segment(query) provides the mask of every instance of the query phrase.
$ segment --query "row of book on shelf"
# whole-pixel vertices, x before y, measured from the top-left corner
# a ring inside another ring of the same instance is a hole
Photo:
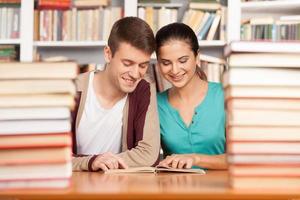
[[[207,3],[191,2],[185,12],[183,17],[182,22],[188,25],[193,29],[200,40],[224,40],[225,36],[224,28],[225,24],[225,13],[226,9],[219,3]],[[174,4],[173,7],[166,4],[166,6],[162,5],[158,7],[154,7],[146,4],[143,4],[138,7],[138,16],[146,21],[152,28],[155,32],[164,25],[178,21],[180,17],[178,14],[178,5]]]
[[[124,12],[122,7],[114,6],[110,6],[109,0],[67,0],[63,1],[53,0],[39,0],[36,7],[34,21],[34,39],[44,41],[85,41],[106,40],[112,25],[115,21],[122,17]],[[292,15],[276,17],[271,16],[261,17],[253,17],[249,19],[244,19],[241,23],[241,40],[259,40],[263,39],[276,41],[281,40],[300,40],[300,30],[299,15]],[[200,40],[220,40],[224,41],[226,37],[226,7],[217,2],[211,2],[207,3],[199,2],[191,2],[183,17],[182,22],[188,24],[195,32]],[[20,0],[11,0],[13,1],[0,2],[0,39],[12,39],[19,38],[20,32]],[[138,8],[138,16],[146,21],[155,32],[161,27],[167,24],[178,21],[180,17],[178,14],[178,6],[169,8],[167,4],[163,4],[158,7],[154,7],[149,4],[141,4]]]
[[[174,7],[175,8],[170,8],[162,6],[158,7],[153,7],[150,5],[148,6],[139,6],[138,8],[138,12],[137,16],[142,19],[146,21],[155,33],[162,27],[165,25],[179,21],[178,20],[178,8]]]
[[[69,10],[52,10],[48,9],[42,10],[35,10],[34,15],[35,23],[34,40],[39,41],[94,41],[107,40],[108,38],[109,32],[114,22],[121,18],[123,12],[121,7],[113,6],[115,7],[101,7],[89,9],[83,9],[73,8]]]
[[[13,45],[0,45],[0,62],[11,62],[17,60],[19,56],[18,57],[18,52],[19,52],[17,48],[17,46]]]
[[[225,90],[225,94],[227,113],[227,148],[231,186],[235,188],[250,189],[300,189],[300,86],[300,49],[298,43],[282,42],[266,42],[244,41],[242,42],[234,42],[225,48],[225,53],[228,57],[228,62],[229,68],[224,74],[223,79],[223,83]]]
[[[53,0],[39,0],[34,11],[34,40],[49,41],[91,41],[106,40],[110,29],[113,23],[122,17],[124,12],[122,7],[114,6],[110,6],[109,0],[67,0],[63,1]],[[182,22],[191,26],[200,40],[210,40],[219,39],[224,40],[225,36],[225,21],[226,9],[218,3],[205,3],[193,2],[189,4],[189,8],[184,14]],[[164,25],[179,21],[178,10],[178,6],[169,8],[167,4],[163,4],[158,7],[154,7],[150,4],[141,4],[138,8],[138,16],[146,21],[155,32]],[[0,39],[10,39],[19,38],[20,32],[20,0],[17,3],[0,5]]]
[[[12,1],[0,1],[0,39],[15,39],[19,38],[20,32],[20,0],[14,0]]]
[[[46,4],[41,1],[34,13],[34,40],[39,41],[94,41],[107,40],[112,24],[123,16],[123,11],[122,7],[114,6],[108,6],[109,4],[108,0],[92,1],[91,0],[85,1],[78,0],[73,2],[72,5],[70,0],[68,5],[62,6],[60,1],[52,0],[53,4]]]
[[[203,3],[193,2],[195,3],[190,3],[189,8],[184,14],[182,22],[188,25],[193,29],[197,36],[199,40],[225,40],[225,35],[226,13],[227,8],[218,3]]]
[[[75,85],[73,81],[77,75],[78,71],[76,63],[0,63],[0,171],[0,189],[7,188],[53,188],[68,187],[70,183],[70,179],[72,174],[71,151],[72,138],[71,129],[71,111],[74,107],[74,97],[76,93]]]
[[[35,10],[35,33],[40,33],[35,36],[35,40],[48,41],[60,41],[77,40],[81,41],[88,40],[106,40],[108,36],[110,28],[115,21],[122,17],[123,11],[121,7],[102,7],[98,7],[85,9],[74,7],[68,10]],[[184,14],[183,22],[191,26],[198,36],[199,40],[207,40],[224,39],[224,31],[221,31],[220,24],[224,25],[224,9],[222,9],[223,13],[221,13],[221,7],[217,3],[215,7],[208,7],[208,8],[199,6],[197,2],[190,5],[190,9]],[[169,8],[162,6],[158,8],[150,6],[139,6],[138,11],[138,17],[145,20],[155,32],[164,25],[178,21],[178,8]]]
[[[256,17],[249,19],[243,20],[241,27],[241,40],[271,40],[275,41],[288,40],[300,40],[300,15],[292,15],[290,16],[280,16],[278,19],[271,16],[267,17]]]
[[[47,41],[76,40],[106,40],[109,33],[110,28],[115,21],[122,17],[123,11],[121,7],[102,7],[108,5],[106,1],[103,5],[98,4],[86,6],[83,4],[75,6],[71,9],[63,10],[49,10],[45,5],[40,9],[35,11],[35,25],[36,29],[35,33],[40,33],[35,36],[35,40]],[[220,24],[225,24],[224,20],[225,8],[221,9],[220,4],[213,4],[191,3],[183,18],[183,22],[193,27],[200,40],[224,39],[224,33],[223,29],[220,29]],[[138,7],[138,17],[145,20],[155,32],[164,25],[178,21],[178,8],[169,8],[162,5],[158,8],[148,5],[143,5]]]

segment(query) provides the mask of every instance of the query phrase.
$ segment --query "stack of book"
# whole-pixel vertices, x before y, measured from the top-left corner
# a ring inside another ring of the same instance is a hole
[[[268,42],[247,42],[233,42],[225,48],[225,53],[228,57],[229,68],[224,74],[223,81],[225,89],[225,95],[227,111],[227,147],[231,186],[235,188],[258,188],[263,189],[272,188],[287,188],[300,189],[300,79],[300,43]]]
[[[74,106],[74,98],[76,91],[73,80],[77,75],[78,71],[76,63],[67,62],[65,63],[12,63],[0,64],[0,188],[26,188],[30,187],[39,188],[68,187],[72,173],[71,154],[72,135],[71,134],[71,111]]]

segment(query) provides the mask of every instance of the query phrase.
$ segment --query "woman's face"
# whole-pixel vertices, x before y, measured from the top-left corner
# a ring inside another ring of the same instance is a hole
[[[165,79],[167,79],[173,86],[177,88],[181,88],[187,85],[194,75],[196,70],[196,65],[200,65],[199,60],[194,54],[190,46],[185,41],[177,40],[171,40],[160,47],[159,51],[158,60],[158,64],[160,71]]]

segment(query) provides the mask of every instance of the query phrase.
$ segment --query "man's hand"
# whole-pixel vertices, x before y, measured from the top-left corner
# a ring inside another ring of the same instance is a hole
[[[93,161],[92,165],[92,169],[95,171],[100,169],[104,171],[106,171],[109,169],[126,169],[128,168],[127,164],[123,161],[123,159],[112,153],[108,152],[97,156],[97,158]]]

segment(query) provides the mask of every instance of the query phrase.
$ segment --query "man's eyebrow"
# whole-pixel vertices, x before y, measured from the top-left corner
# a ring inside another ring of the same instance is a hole
[[[121,60],[126,62],[135,63],[135,62],[129,59],[121,59]]]
[[[138,64],[140,65],[149,64],[151,62],[149,61],[145,61],[145,62]]]
[[[137,63],[135,61],[128,59],[120,59],[124,62]],[[139,65],[149,64],[151,62],[149,61],[144,61],[146,62],[139,63]]]

